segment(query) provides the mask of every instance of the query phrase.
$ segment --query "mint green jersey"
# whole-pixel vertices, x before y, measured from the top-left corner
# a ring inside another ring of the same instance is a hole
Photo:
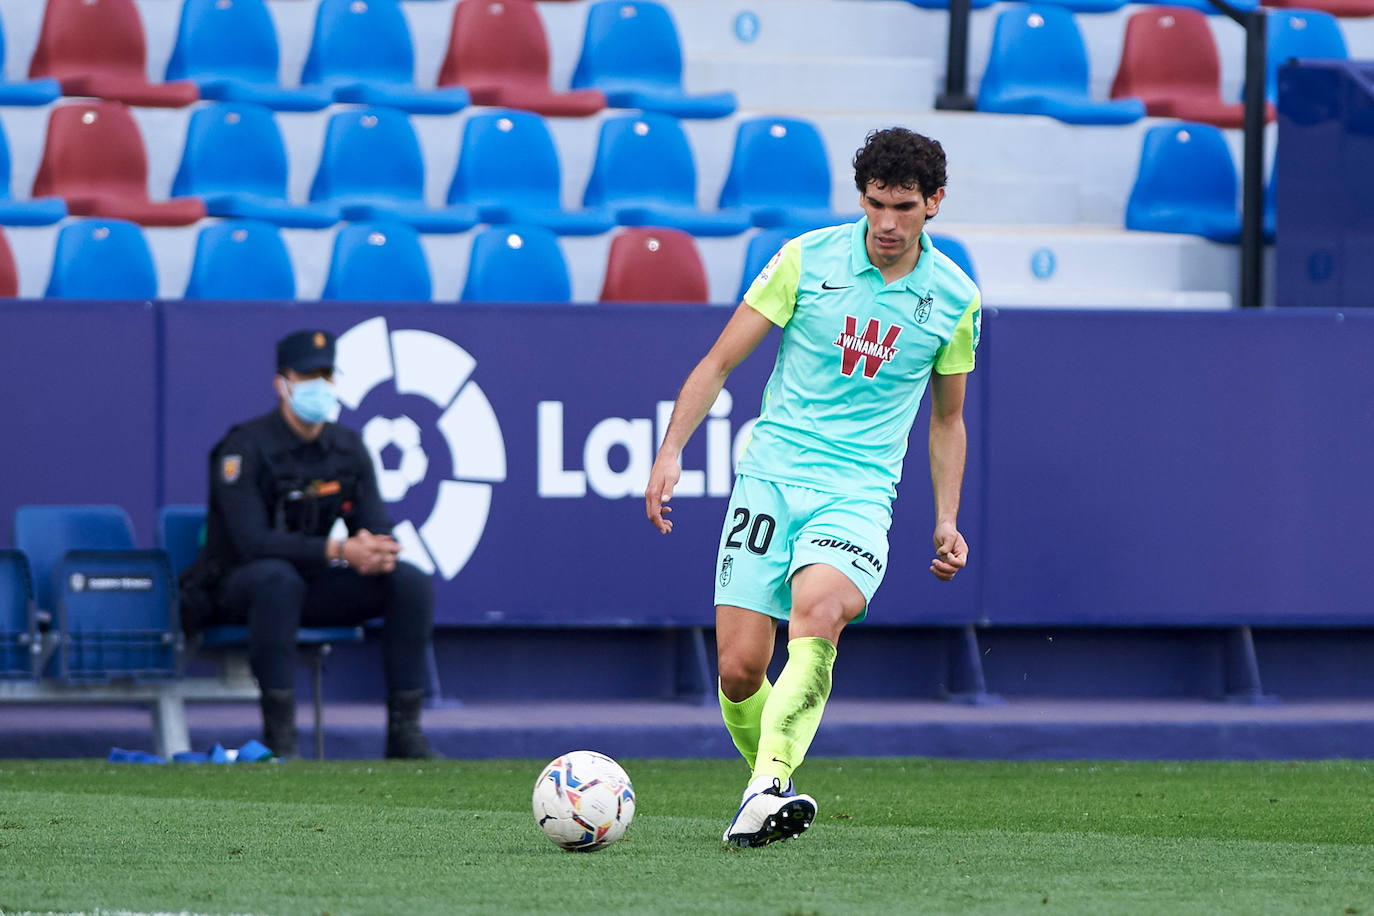
[[[888,501],[894,497],[912,425],[932,370],[946,375],[971,372],[980,331],[980,294],[974,283],[922,233],[917,267],[908,275],[886,286],[879,270],[870,262],[865,248],[866,218],[855,223],[813,231],[789,241],[760,273],[745,294],[744,302],[783,329],[775,364],[763,396],[761,414],[737,468],[740,474],[852,496]]]

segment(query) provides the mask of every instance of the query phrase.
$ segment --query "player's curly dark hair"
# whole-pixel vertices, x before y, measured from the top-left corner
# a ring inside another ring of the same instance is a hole
[[[866,192],[869,182],[874,181],[884,186],[898,186],[917,189],[923,197],[928,197],[946,184],[946,157],[942,147],[938,141],[901,127],[870,131],[863,147],[856,152],[853,161],[856,186],[861,193]]]

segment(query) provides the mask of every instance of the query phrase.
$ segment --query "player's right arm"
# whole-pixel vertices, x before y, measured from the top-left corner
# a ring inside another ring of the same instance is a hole
[[[749,304],[741,304],[706,355],[689,374],[680,391],[646,488],[646,511],[649,519],[664,535],[672,530],[672,522],[666,516],[672,510],[666,505],[681,474],[680,455],[688,440],[707,413],[733,369],[755,349],[775,324]]]

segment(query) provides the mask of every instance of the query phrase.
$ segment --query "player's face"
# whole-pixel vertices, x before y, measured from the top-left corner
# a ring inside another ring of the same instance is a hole
[[[942,187],[929,197],[923,196],[919,188],[896,185],[888,186],[870,180],[860,202],[868,221],[866,248],[873,265],[883,268],[910,259],[913,263],[918,255],[912,253],[917,247],[926,220],[937,213],[945,191]]]

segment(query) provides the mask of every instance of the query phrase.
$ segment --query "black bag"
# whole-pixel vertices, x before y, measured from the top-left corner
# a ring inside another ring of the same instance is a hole
[[[209,559],[203,549],[192,564],[182,572],[179,578],[181,623],[183,632],[189,635],[200,631],[217,616],[218,608],[214,599],[224,572],[219,562]]]

